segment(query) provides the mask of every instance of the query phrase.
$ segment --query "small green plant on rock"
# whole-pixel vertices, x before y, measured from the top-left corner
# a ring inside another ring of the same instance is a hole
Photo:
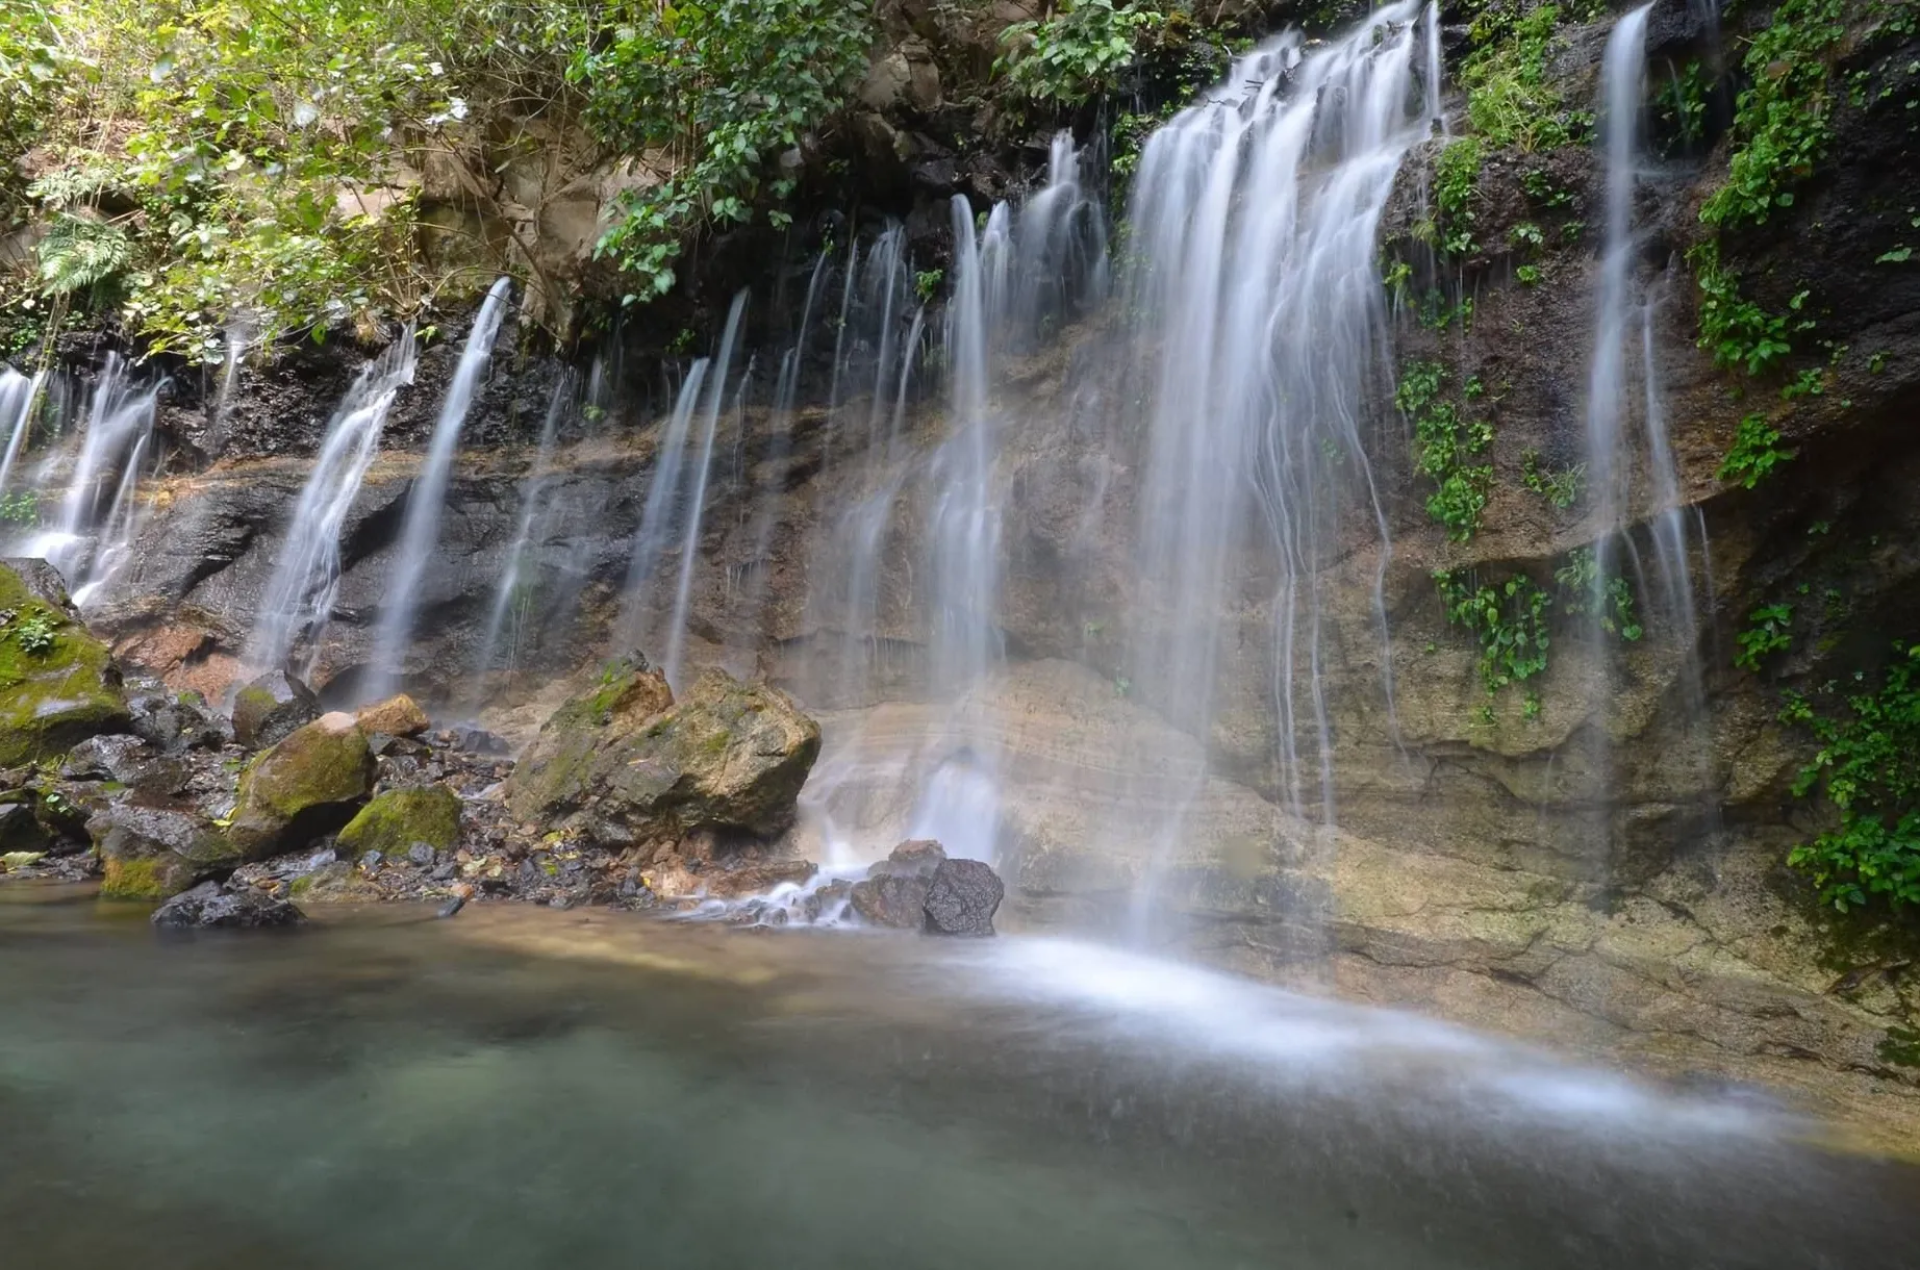
[[[1465,136],[1451,140],[1435,160],[1434,196],[1436,215],[1435,244],[1442,255],[1455,258],[1470,256],[1478,249],[1471,232],[1475,216],[1472,205],[1482,166],[1481,142],[1477,137]]]
[[[1492,485],[1492,464],[1472,462],[1486,451],[1494,438],[1491,423],[1468,419],[1459,407],[1444,397],[1445,369],[1437,362],[1414,362],[1404,369],[1394,402],[1414,428],[1415,459],[1420,471],[1438,485],[1426,504],[1430,515],[1447,529],[1449,537],[1457,542],[1469,541],[1477,528]],[[1469,380],[1466,392],[1478,397],[1477,380]]]
[[[915,274],[915,291],[918,298],[923,304],[930,302],[935,296],[944,277],[943,269],[935,269],[919,271]]]
[[[1753,489],[1777,467],[1793,458],[1796,451],[1780,446],[1781,433],[1769,423],[1763,414],[1751,413],[1742,419],[1736,431],[1734,440],[1717,473],[1719,479],[1737,483],[1747,489]]]
[[[1477,637],[1481,650],[1479,669],[1488,696],[1509,685],[1531,679],[1546,670],[1550,639],[1548,623],[1552,607],[1551,594],[1523,575],[1492,584],[1479,584],[1463,571],[1439,571],[1434,574],[1450,623],[1465,627]]]
[[[1789,650],[1792,644],[1791,625],[1794,609],[1791,604],[1775,603],[1758,607],[1750,613],[1748,627],[1736,635],[1737,648],[1732,661],[1736,667],[1758,673],[1761,669],[1764,659],[1775,653]]]
[[[1546,499],[1556,510],[1565,511],[1572,507],[1584,493],[1586,474],[1585,463],[1556,468],[1545,466],[1538,452],[1530,449],[1523,454],[1522,484],[1529,490]]]

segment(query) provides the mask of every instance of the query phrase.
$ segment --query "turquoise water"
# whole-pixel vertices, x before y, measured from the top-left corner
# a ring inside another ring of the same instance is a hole
[[[72,1267],[1057,1267],[1546,1268],[1559,1267],[1911,1267],[1920,1244],[1920,1176],[1904,1166],[1826,1155],[1793,1144],[1784,1126],[1744,1108],[1677,1102],[1456,1030],[1072,945],[1011,939],[965,945],[820,932],[753,934],[616,917],[479,909],[442,923],[395,910],[281,934],[163,939],[137,915],[18,886],[0,890],[0,1236],[8,1269]]]

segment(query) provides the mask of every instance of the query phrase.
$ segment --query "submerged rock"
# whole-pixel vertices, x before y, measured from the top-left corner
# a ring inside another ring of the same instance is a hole
[[[406,857],[415,847],[424,846],[426,863],[431,863],[435,852],[452,848],[460,835],[461,800],[455,792],[443,785],[389,790],[378,795],[355,815],[338,835],[341,849],[357,857],[376,850],[388,857]]]
[[[370,734],[382,734],[399,737],[415,737],[428,731],[432,725],[425,711],[407,694],[402,693],[357,711],[356,718],[362,728]]]
[[[321,716],[321,710],[317,697],[303,682],[280,669],[260,676],[243,687],[235,697],[232,716],[233,730],[237,743],[250,748],[272,746]]]
[[[956,936],[990,936],[994,934],[993,917],[1004,896],[1004,885],[988,864],[976,860],[945,860],[939,864],[930,881],[924,907],[925,920],[924,929],[929,934]]]
[[[0,561],[0,768],[52,757],[90,736],[126,731],[131,721],[119,674],[106,645],[89,633],[73,609],[56,570],[41,560]]]
[[[235,849],[208,821],[187,811],[122,803],[108,806],[86,823],[103,868],[102,894],[113,898],[160,899],[180,893],[210,873],[231,868],[241,859]]]
[[[747,685],[715,670],[703,675],[677,703],[663,677],[642,664],[609,676],[596,690],[568,701],[547,721],[506,784],[508,807],[518,821],[579,830],[586,839],[608,845],[675,841],[704,830],[770,839],[793,825],[798,794],[819,751],[820,729],[783,693],[763,685]]]
[[[645,883],[654,894],[669,899],[697,897],[732,899],[762,894],[782,884],[801,884],[811,879],[818,870],[814,863],[802,859],[689,861],[674,855],[661,867],[646,876]]]
[[[241,778],[236,809],[227,836],[241,858],[258,859],[305,845],[311,838],[341,830],[370,795],[376,767],[365,732],[351,715],[335,711],[307,724],[256,757]]]
[[[157,926],[173,928],[203,928],[248,929],[292,926],[305,921],[305,915],[291,903],[256,891],[229,889],[216,882],[206,882],[173,897],[154,912],[150,920]]]

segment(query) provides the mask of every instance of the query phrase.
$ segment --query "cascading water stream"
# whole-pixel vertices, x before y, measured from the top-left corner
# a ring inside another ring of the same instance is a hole
[[[1606,217],[1587,409],[1588,469],[1600,526],[1589,610],[1596,627],[1618,622],[1608,589],[1622,569],[1616,557],[1624,552],[1644,591],[1646,578],[1631,537],[1621,529],[1645,508],[1660,588],[1658,611],[1667,619],[1681,654],[1679,691],[1690,723],[1705,713],[1697,644],[1699,633],[1691,560],[1696,541],[1704,557],[1706,528],[1698,512],[1685,506],[1669,436],[1656,351],[1657,289],[1636,285],[1635,266],[1640,244],[1633,225],[1645,76],[1645,40],[1651,3],[1618,18],[1603,53],[1600,95],[1600,129],[1606,176]],[[1631,424],[1638,409],[1645,485],[1639,490]]]
[[[679,571],[669,626],[663,673],[676,692],[682,688],[680,673],[685,647],[686,625],[717,430],[729,367],[746,306],[747,292],[743,289],[733,300],[720,345],[716,374],[708,390],[706,417],[699,460],[692,476],[690,505],[686,515]]]
[[[1153,135],[1143,152],[1132,209],[1138,265],[1129,285],[1143,326],[1134,337],[1152,379],[1138,529],[1140,590],[1149,609],[1131,656],[1132,678],[1177,728],[1203,741],[1212,731],[1224,641],[1234,627],[1220,616],[1247,608],[1241,585],[1249,550],[1274,561],[1272,691],[1281,774],[1291,810],[1333,821],[1330,738],[1321,634],[1321,572],[1363,532],[1374,538],[1374,616],[1385,645],[1384,578],[1391,538],[1367,458],[1369,386],[1382,379],[1388,338],[1375,258],[1377,225],[1406,152],[1429,130],[1412,74],[1420,4],[1384,6],[1340,40],[1309,48],[1297,33],[1284,33],[1239,60],[1222,84]],[[1159,848],[1137,897],[1141,917],[1183,835],[1184,808],[1205,786],[1202,763],[1158,829]]]
[[[43,375],[24,376],[10,368],[0,368],[0,430],[6,437],[4,452],[0,452],[0,497],[4,493],[28,434],[43,380]]]
[[[373,645],[373,666],[364,690],[372,699],[387,695],[398,686],[411,641],[419,603],[419,587],[430,556],[436,544],[450,476],[462,429],[488,362],[503,318],[511,280],[503,276],[493,284],[475,319],[440,412],[426,457],[408,495],[406,514]]]
[[[115,511],[124,505],[117,495],[131,499],[146,441],[152,430],[161,381],[137,388],[131,382],[131,372],[124,360],[113,354],[107,358],[91,399],[78,450],[54,526],[33,538],[27,553],[46,559],[62,572],[77,602],[94,598],[127,554],[116,550],[110,536]],[[108,480],[116,497],[107,501],[104,516],[101,507]]]
[[[414,380],[416,343],[408,326],[381,357],[364,366],[336,412],[297,501],[242,659],[252,673],[289,668],[304,676],[311,671],[332,613],[341,571],[340,548],[342,528],[375,455],[387,415],[399,389]],[[305,651],[296,661],[292,655],[301,644]]]
[[[493,668],[509,618],[517,604],[523,603],[522,584],[532,567],[530,557],[537,538],[536,529],[548,504],[552,455],[560,422],[573,396],[577,382],[571,374],[561,375],[545,417],[534,459],[521,489],[521,506],[515,534],[498,581],[475,669],[482,678]],[[515,659],[509,654],[508,661],[510,668]]]

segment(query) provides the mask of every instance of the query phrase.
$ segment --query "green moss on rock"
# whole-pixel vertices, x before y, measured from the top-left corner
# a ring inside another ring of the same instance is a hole
[[[13,567],[0,563],[0,613],[13,613],[0,627],[0,768],[52,757],[87,737],[126,730],[132,721],[109,650],[67,612],[36,595]],[[52,627],[52,644],[36,650],[33,640],[22,641],[22,631],[37,626]]]
[[[819,751],[819,728],[782,693],[763,685],[748,685],[717,671],[702,676],[676,704],[659,674],[641,668],[624,670],[563,705],[544,726],[508,781],[507,796],[511,812],[522,821],[569,825],[608,845],[673,838],[704,829],[772,838],[793,824],[798,793]]]
[[[350,714],[333,713],[307,724],[256,757],[242,774],[236,808],[227,837],[245,859],[259,859],[303,845],[313,837],[343,828],[371,792],[375,763],[364,732]]]
[[[361,809],[339,834],[340,846],[358,857],[376,849],[388,856],[403,855],[415,842],[425,842],[437,851],[452,848],[459,838],[461,805],[458,795],[442,784],[418,788],[395,789],[382,793]]]

